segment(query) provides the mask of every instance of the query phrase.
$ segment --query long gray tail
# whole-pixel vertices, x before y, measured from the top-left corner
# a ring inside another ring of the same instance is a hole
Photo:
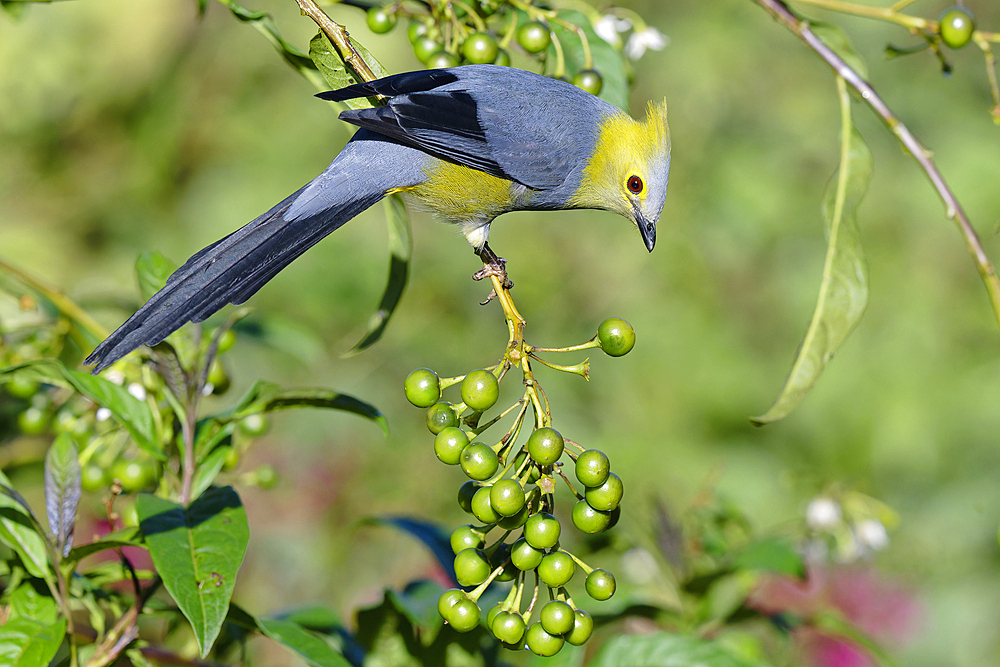
[[[165,286],[92,352],[85,361],[97,373],[143,344],[153,346],[189,321],[201,322],[229,303],[242,304],[292,261],[323,238],[384,197],[386,189],[406,182],[387,183],[365,158],[374,142],[352,141],[324,173],[262,215],[230,235],[198,252],[168,278]]]

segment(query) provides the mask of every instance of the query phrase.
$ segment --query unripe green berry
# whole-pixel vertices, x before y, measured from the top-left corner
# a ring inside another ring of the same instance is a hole
[[[537,549],[549,549],[557,544],[561,533],[561,526],[559,522],[553,515],[546,513],[537,513],[529,518],[525,525],[523,536],[528,543]]]
[[[603,601],[611,598],[616,590],[616,582],[614,577],[607,569],[595,569],[587,576],[585,586],[588,594],[596,600]]]
[[[564,450],[564,440],[558,431],[550,427],[543,427],[532,432],[527,443],[527,449],[532,459],[540,465],[550,465],[559,459]]]
[[[448,615],[446,619],[453,629],[462,633],[471,631],[479,625],[480,617],[481,612],[477,604],[467,597],[466,599],[460,600],[448,610]]]
[[[522,536],[514,542],[511,548],[511,561],[519,570],[526,571],[534,570],[541,562],[544,556],[544,552],[531,546]]]
[[[520,511],[513,515],[508,517],[503,517],[498,521],[498,525],[505,530],[515,530],[524,526],[531,514],[529,506],[525,504]]]
[[[518,43],[530,54],[537,54],[547,49],[551,41],[549,28],[543,23],[536,21],[532,21],[521,26],[516,33]]]
[[[397,17],[395,13],[388,7],[373,7],[368,10],[366,18],[369,29],[376,34],[385,34],[392,30],[396,23]]]
[[[466,481],[460,488],[458,494],[458,502],[463,511],[470,514],[472,511],[472,501],[475,494],[481,487],[480,485],[472,481]]]
[[[603,79],[598,71],[591,69],[589,70],[582,70],[575,75],[573,79],[573,84],[585,91],[597,96],[601,92],[603,85]]]
[[[414,53],[416,57],[422,64],[426,64],[432,55],[441,50],[441,44],[436,40],[426,35],[420,37],[413,43]]]
[[[522,511],[525,506],[525,495],[520,483],[513,479],[500,479],[491,487],[491,504],[495,511],[503,517],[511,517]]]
[[[443,69],[453,67],[459,65],[459,60],[457,56],[445,50],[438,50],[427,57],[424,63],[427,69]]]
[[[426,368],[419,368],[410,372],[404,382],[404,393],[407,399],[415,406],[421,408],[429,408],[439,400],[441,394],[439,377],[433,370]]]
[[[573,609],[570,605],[563,601],[557,600],[552,600],[544,605],[540,612],[540,622],[545,631],[553,635],[563,635],[571,631],[574,625],[574,618]]]
[[[439,401],[430,406],[427,411],[425,419],[428,430],[432,433],[436,435],[446,428],[458,426],[458,418],[451,404],[444,401]]]
[[[581,500],[574,505],[572,513],[572,520],[575,527],[582,532],[588,534],[596,534],[607,530],[610,524],[612,518],[610,513],[594,509],[586,500]]]
[[[561,649],[565,641],[562,636],[552,635],[545,631],[540,622],[536,622],[529,627],[525,637],[528,649],[537,655],[545,657],[550,657],[556,655]]]
[[[566,553],[562,551],[557,551],[544,556],[537,570],[539,577],[543,583],[552,588],[558,588],[563,586],[569,582],[575,572],[575,564],[572,558]]]
[[[415,20],[410,22],[407,32],[408,41],[414,46],[418,39],[428,34],[429,28],[429,24],[423,21]]]
[[[463,525],[456,528],[452,533],[450,537],[450,543],[453,553],[457,554],[462,551],[469,548],[480,549],[484,546],[484,541],[485,535],[479,531],[475,530],[471,525]]]
[[[588,488],[585,493],[585,497],[588,504],[595,509],[605,511],[610,511],[618,507],[623,495],[623,485],[621,479],[614,473],[609,473],[608,477],[600,487],[596,487]]]
[[[473,496],[471,505],[472,513],[475,517],[485,524],[495,524],[501,517],[493,508],[490,501],[490,497],[491,487],[482,487]]]
[[[591,449],[581,453],[577,459],[575,466],[575,472],[578,480],[586,487],[600,487],[606,480],[610,471],[610,462],[607,456],[601,451]]]
[[[480,481],[486,480],[494,475],[499,466],[499,461],[495,452],[488,446],[480,442],[473,442],[464,448],[461,453],[460,461],[463,471],[472,479]]]
[[[603,351],[610,356],[617,357],[625,355],[635,346],[635,331],[628,322],[619,318],[607,318],[598,328],[598,340]]]
[[[448,465],[456,465],[460,463],[461,459],[461,453],[469,443],[468,435],[463,431],[456,427],[446,427],[435,437],[434,446],[435,454],[439,460]]]
[[[578,646],[582,645],[589,639],[592,634],[594,626],[594,622],[592,617],[587,611],[580,609],[574,609],[574,625],[572,629],[565,638],[568,643]]]
[[[507,611],[501,611],[496,616],[490,625],[491,630],[497,639],[508,644],[515,644],[521,641],[525,632],[525,624],[524,620],[520,614]]]
[[[975,23],[974,18],[970,10],[961,6],[956,6],[942,13],[939,28],[942,40],[949,48],[958,49],[968,44],[975,30]]]
[[[510,66],[511,62],[509,53],[503,49],[499,49],[498,54],[495,61],[495,64],[501,66]]]
[[[89,492],[96,492],[104,490],[107,486],[107,482],[105,470],[99,465],[95,463],[90,463],[81,469],[81,485],[83,490]]]
[[[495,404],[499,395],[499,388],[497,379],[492,373],[484,369],[471,371],[463,381],[461,387],[461,396],[466,405],[471,409],[478,412],[487,410]]]
[[[484,555],[480,550],[469,548],[461,551],[455,556],[454,565],[457,582],[463,586],[476,586],[484,582],[491,572],[490,566]]]
[[[466,61],[473,64],[493,64],[497,58],[499,51],[499,47],[495,38],[487,33],[475,33],[465,40],[463,45],[462,52]]]
[[[453,588],[446,591],[440,595],[437,605],[439,613],[443,618],[447,617],[448,610],[461,600],[468,599],[467,593],[461,589]]]

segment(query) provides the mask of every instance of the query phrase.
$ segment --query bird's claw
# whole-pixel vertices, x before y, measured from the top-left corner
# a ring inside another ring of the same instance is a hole
[[[479,281],[487,278],[498,277],[503,289],[508,290],[513,287],[513,283],[509,279],[506,272],[505,267],[507,260],[496,255],[488,245],[484,245],[483,247],[477,254],[484,263],[484,267],[478,271],[473,276],[473,280]],[[495,289],[483,303],[487,303],[496,296]]]

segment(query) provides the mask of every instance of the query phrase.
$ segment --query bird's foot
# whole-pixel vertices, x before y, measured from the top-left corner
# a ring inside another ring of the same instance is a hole
[[[497,256],[487,244],[484,244],[483,248],[476,253],[484,263],[484,267],[473,275],[474,280],[479,281],[487,278],[498,277],[503,289],[509,289],[513,287],[513,283],[509,279],[505,269],[506,259]]]

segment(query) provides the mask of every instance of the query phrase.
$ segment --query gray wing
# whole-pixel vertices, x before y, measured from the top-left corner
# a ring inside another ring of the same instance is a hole
[[[437,157],[520,183],[532,189],[545,190],[557,188],[573,173],[584,166],[592,153],[599,119],[616,111],[614,107],[568,83],[513,68],[483,65],[402,74],[317,95],[324,99],[339,101],[363,96],[384,95],[390,99],[385,107],[346,111],[339,116],[345,121],[385,135]]]

